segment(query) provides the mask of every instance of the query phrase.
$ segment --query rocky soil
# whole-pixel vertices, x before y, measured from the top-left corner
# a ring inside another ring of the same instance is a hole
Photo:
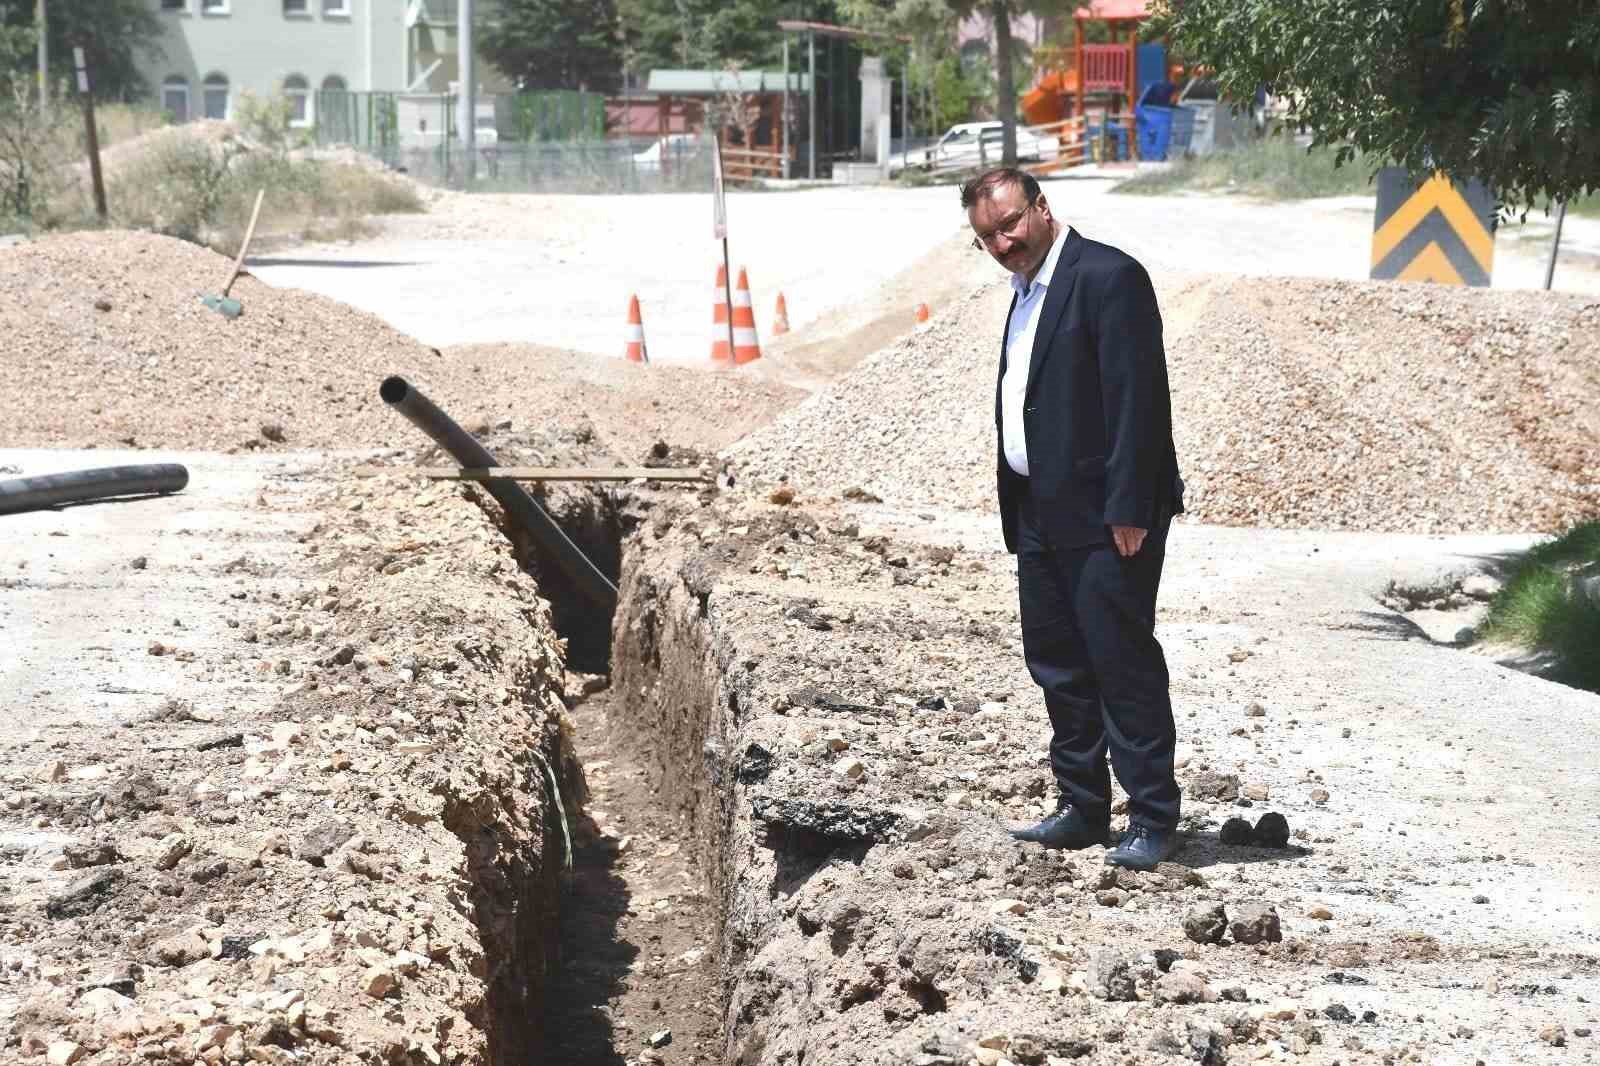
[[[635,743],[667,800],[696,830],[717,911],[727,986],[725,1061],[938,1064],[1304,1061],[1308,1063],[1531,1062],[1590,1050],[1600,986],[1599,900],[1582,850],[1587,814],[1553,831],[1541,811],[1599,783],[1576,755],[1536,771],[1543,745],[1510,738],[1475,715],[1486,684],[1532,731],[1594,732],[1594,699],[1478,663],[1452,668],[1362,589],[1396,566],[1391,539],[1267,534],[1182,531],[1161,630],[1174,675],[1187,844],[1175,862],[1146,875],[1107,869],[1098,850],[1064,854],[1010,841],[1004,826],[1037,818],[1051,801],[1044,752],[1047,725],[1017,647],[1011,560],[984,546],[978,521],[802,497],[782,505],[750,494],[691,509],[658,509],[630,542],[617,632],[615,691],[645,728]],[[1419,668],[1442,677],[1426,695],[1406,681]],[[1340,665],[1359,654],[1366,666],[1358,679]]]
[[[79,668],[67,685],[13,694],[16,731],[0,751],[3,784],[0,997],[11,1004],[0,1039],[0,1059],[46,1057],[49,1062],[508,1062],[540,1042],[539,1019],[523,1009],[542,1000],[557,961],[553,919],[567,847],[563,825],[584,795],[560,691],[563,653],[543,602],[472,489],[441,485],[403,496],[377,481],[331,486],[323,468],[298,464],[268,476],[257,493],[219,506],[257,512],[263,532],[289,515],[301,518],[283,539],[236,533],[204,556],[184,550],[214,519],[183,511],[186,527],[160,531],[146,554],[125,560],[87,613],[144,663],[104,666]],[[74,586],[26,569],[6,576],[10,623],[31,597],[46,615]],[[174,581],[202,590],[194,614],[174,619],[148,596]],[[113,722],[79,711],[95,683],[130,696]],[[72,533],[79,520],[70,512],[22,517]]]
[[[994,341],[1009,292],[947,261],[955,303],[806,402],[794,386],[842,371],[893,317],[854,309],[823,321],[842,341],[742,375],[643,366],[519,344],[430,350],[347,306],[241,279],[244,316],[231,322],[197,304],[226,275],[225,259],[162,237],[103,232],[0,248],[0,414],[12,444],[206,448],[205,464],[271,471],[224,502],[148,501],[27,517],[27,555],[0,570],[0,639],[28,639],[12,709],[24,723],[0,748],[0,1056],[47,1062],[523,1062],[541,1046],[558,1062],[911,1064],[1529,1062],[1592,1057],[1600,981],[1600,900],[1593,877],[1596,700],[1430,642],[1395,589],[1468,590],[1466,575],[1522,541],[1452,541],[1454,576],[1424,574],[1444,542],[1394,531],[1543,530],[1595,510],[1597,305],[1578,298],[1316,282],[1160,278],[1192,519],[1174,534],[1160,616],[1179,717],[1187,844],[1178,861],[1145,876],[1107,871],[1097,850],[1063,855],[1013,843],[1002,829],[1047,810],[1046,726],[1019,656],[1013,571],[990,514]],[[487,497],[474,486],[346,476],[355,462],[442,463],[375,395],[378,381],[398,371],[456,416],[507,463],[733,465],[712,486],[538,489],[539,496],[623,589],[609,632],[530,544],[507,545]],[[145,507],[178,507],[148,531],[157,548],[76,574],[65,545],[94,519],[122,529]],[[1270,527],[1387,530],[1384,536],[1273,531]],[[332,458],[286,455],[305,447],[367,451]]]
[[[1600,306],[1591,297],[1296,279],[1230,279],[1200,283],[1191,278],[1157,278],[1168,324],[1167,346],[1180,465],[1188,487],[1189,520],[1223,524],[1400,532],[1549,531],[1600,513],[1600,413],[1592,399],[1600,387]],[[728,451],[731,459],[764,485],[786,478],[802,491],[835,493],[857,486],[891,501],[983,509],[993,502],[993,377],[1010,288],[993,284],[972,290],[967,299]]]

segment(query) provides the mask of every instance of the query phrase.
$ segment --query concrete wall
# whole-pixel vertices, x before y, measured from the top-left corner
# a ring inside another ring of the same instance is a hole
[[[398,90],[406,88],[405,0],[303,0],[304,13],[285,10],[285,0],[184,0],[180,10],[166,10],[163,0],[146,0],[163,24],[162,57],[141,59],[141,67],[161,101],[161,87],[170,76],[181,76],[189,82],[189,118],[204,116],[202,81],[215,73],[227,78],[229,115],[243,90],[264,97],[278,93],[289,76],[300,75],[313,94],[331,77],[341,78],[347,90]]]

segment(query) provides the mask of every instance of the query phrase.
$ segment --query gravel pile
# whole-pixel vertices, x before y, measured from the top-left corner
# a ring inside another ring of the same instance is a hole
[[[378,385],[387,374],[402,374],[468,428],[505,423],[554,429],[590,427],[622,459],[634,460],[658,438],[678,446],[720,448],[798,397],[798,391],[735,374],[713,376],[684,368],[644,367],[525,345],[435,352],[372,315],[304,291],[276,289],[245,276],[232,287],[245,312],[233,321],[199,304],[199,294],[220,292],[231,261],[193,244],[145,233],[110,231],[64,235],[0,250],[0,419],[7,446],[192,448],[201,450],[408,447],[426,442],[378,399]]]
[[[1167,338],[1177,442],[1193,519],[1222,524],[1408,532],[1550,531],[1600,511],[1600,302],[1577,296],[1391,284],[1296,280],[1229,279],[1210,284],[1204,305]],[[730,450],[732,459],[760,484],[786,476],[799,492],[838,492],[855,485],[891,501],[988,509],[993,505],[993,387],[999,332],[1010,290],[991,285]]]

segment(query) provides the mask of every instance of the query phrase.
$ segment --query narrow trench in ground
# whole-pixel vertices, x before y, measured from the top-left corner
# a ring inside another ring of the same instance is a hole
[[[636,756],[642,739],[630,731],[629,707],[624,696],[603,685],[611,671],[611,620],[593,609],[546,555],[535,549],[529,564],[551,604],[555,629],[568,643],[569,674],[595,675],[584,684],[568,684],[568,700],[576,727],[574,745],[587,782],[588,800],[581,813],[569,810],[574,851],[572,872],[564,885],[559,915],[559,964],[549,976],[542,1028],[546,1045],[533,1061],[552,1064],[707,1063],[722,1061],[720,982],[717,978],[713,908],[688,830],[657,800],[655,783]],[[543,502],[571,538],[614,583],[621,572],[625,511],[615,496],[598,490]]]

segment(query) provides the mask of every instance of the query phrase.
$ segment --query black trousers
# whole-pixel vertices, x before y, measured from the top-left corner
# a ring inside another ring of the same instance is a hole
[[[1106,755],[1129,799],[1129,822],[1157,829],[1175,828],[1180,812],[1180,795],[1174,776],[1175,728],[1170,699],[1168,670],[1162,649],[1154,634],[1154,616],[1170,517],[1148,532],[1140,552],[1123,559],[1109,542],[1102,546],[1054,548],[1039,522],[1033,501],[1024,495],[1019,514],[1018,571],[1023,647],[1029,673],[1042,689],[1053,729],[1049,760],[1062,798],[1094,821],[1109,817],[1111,791]]]

